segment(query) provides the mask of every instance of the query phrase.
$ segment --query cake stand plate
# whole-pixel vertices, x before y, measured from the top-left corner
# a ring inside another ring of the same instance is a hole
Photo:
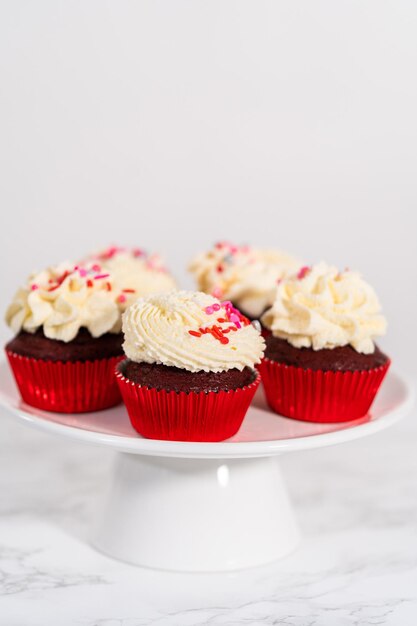
[[[92,542],[96,548],[111,556],[137,565],[179,571],[225,571],[264,564],[282,557],[294,550],[299,540],[299,533],[278,463],[280,454],[326,446],[353,440],[389,427],[410,411],[413,401],[412,386],[399,374],[389,372],[370,414],[360,420],[338,424],[315,424],[288,419],[272,413],[266,405],[262,389],[259,390],[238,434],[225,442],[213,443],[171,442],[144,439],[133,430],[123,405],[101,412],[74,415],[44,412],[28,406],[21,401],[6,363],[0,366],[0,404],[10,413],[28,425],[82,442],[106,447],[117,452],[113,474],[107,484],[102,504],[96,515]]]

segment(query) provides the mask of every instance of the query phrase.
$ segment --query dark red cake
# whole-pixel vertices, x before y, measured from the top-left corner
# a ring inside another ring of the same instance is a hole
[[[279,338],[270,334],[265,337],[266,344],[265,357],[271,360],[285,365],[303,368],[315,371],[357,371],[370,370],[379,367],[388,363],[389,359],[376,345],[373,353],[367,354],[358,352],[350,345],[328,349],[315,350],[311,348],[297,348],[291,345],[287,340]]]
[[[175,367],[171,367],[159,364],[138,363],[128,360],[120,366],[122,374],[130,381],[153,389],[180,392],[213,392],[235,390],[246,386],[255,381],[256,375],[254,370],[248,367],[242,370],[232,369],[221,372],[207,372],[203,371],[193,372]]]
[[[106,333],[97,338],[93,337],[87,329],[80,328],[76,337],[69,342],[46,338],[42,326],[33,333],[21,331],[6,345],[6,350],[22,356],[48,361],[75,362],[93,361],[99,359],[123,356],[122,342],[123,344],[123,333]]]

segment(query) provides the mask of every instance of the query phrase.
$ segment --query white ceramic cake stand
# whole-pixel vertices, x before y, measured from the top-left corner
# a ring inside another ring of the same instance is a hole
[[[409,411],[413,403],[411,386],[398,374],[390,372],[373,407],[372,414],[359,421],[333,425],[300,422],[275,415],[266,406],[262,390],[259,391],[239,433],[228,441],[219,443],[198,443],[149,440],[140,437],[131,426],[123,405],[103,412],[74,415],[47,413],[33,408],[21,402],[7,365],[3,363],[0,367],[0,403],[15,416],[29,425],[82,442],[103,446],[117,452],[114,472],[109,482],[102,509],[97,512],[93,543],[101,551],[118,559],[142,566],[181,571],[213,571],[230,570],[265,564],[288,554],[297,546],[299,539],[297,526],[280,471],[278,461],[281,454],[345,442],[373,433],[390,426]]]

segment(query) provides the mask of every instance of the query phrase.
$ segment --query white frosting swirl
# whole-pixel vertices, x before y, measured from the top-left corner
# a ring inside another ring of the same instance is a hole
[[[160,294],[138,299],[123,315],[124,349],[127,357],[137,362],[155,363],[185,369],[192,372],[205,371],[220,372],[235,368],[241,370],[246,366],[251,367],[260,362],[264,348],[264,340],[256,329],[232,309],[232,318],[239,321],[232,322],[225,306],[212,296],[199,292],[174,291],[166,294]],[[217,338],[210,332],[199,332],[215,325],[221,330],[215,333]],[[206,312],[207,307],[218,309],[210,313]]]
[[[283,252],[273,250],[252,248],[248,246],[235,246],[229,243],[219,243],[211,250],[196,257],[189,266],[189,270],[193,274],[199,289],[222,299],[229,299],[251,317],[258,317],[262,314],[266,307],[271,305],[274,299],[277,283],[282,277],[294,271],[302,265],[301,261]]]
[[[144,251],[137,249],[129,249],[114,247],[98,253],[95,257],[100,266],[111,273],[114,283],[122,290],[130,290],[125,292],[127,306],[139,298],[150,294],[170,291],[176,288],[176,282],[164,266],[160,255],[147,255]]]
[[[125,297],[113,284],[111,276],[106,272],[98,271],[96,266],[84,266],[79,268],[69,263],[63,263],[30,276],[26,285],[18,290],[6,312],[6,322],[16,334],[22,330],[33,333],[42,326],[46,337],[67,342],[73,340],[81,327],[86,327],[94,338],[108,332],[117,333],[121,331],[121,312],[125,305]]]
[[[285,339],[296,348],[311,347],[315,350],[350,345],[359,353],[373,353],[375,348],[373,338],[386,333],[386,319],[380,313],[380,305],[376,294],[372,288],[357,272],[349,271],[340,272],[335,268],[322,262],[309,268],[302,268],[299,273],[283,280],[279,284],[273,306],[262,317],[263,324],[272,331],[273,335]]]

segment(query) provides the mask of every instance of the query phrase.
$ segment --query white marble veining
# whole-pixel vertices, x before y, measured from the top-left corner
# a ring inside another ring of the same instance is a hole
[[[415,452],[417,431],[414,415],[383,433],[341,446],[289,455],[281,459],[303,534],[303,541],[296,553],[271,566],[229,574],[177,574],[141,569],[115,561],[96,552],[88,544],[89,523],[95,507],[95,501],[110,471],[112,455],[109,451],[81,445],[25,428],[2,413],[0,417],[0,626],[141,626],[254,625],[321,626],[370,625],[411,626],[417,623],[417,456]]]

